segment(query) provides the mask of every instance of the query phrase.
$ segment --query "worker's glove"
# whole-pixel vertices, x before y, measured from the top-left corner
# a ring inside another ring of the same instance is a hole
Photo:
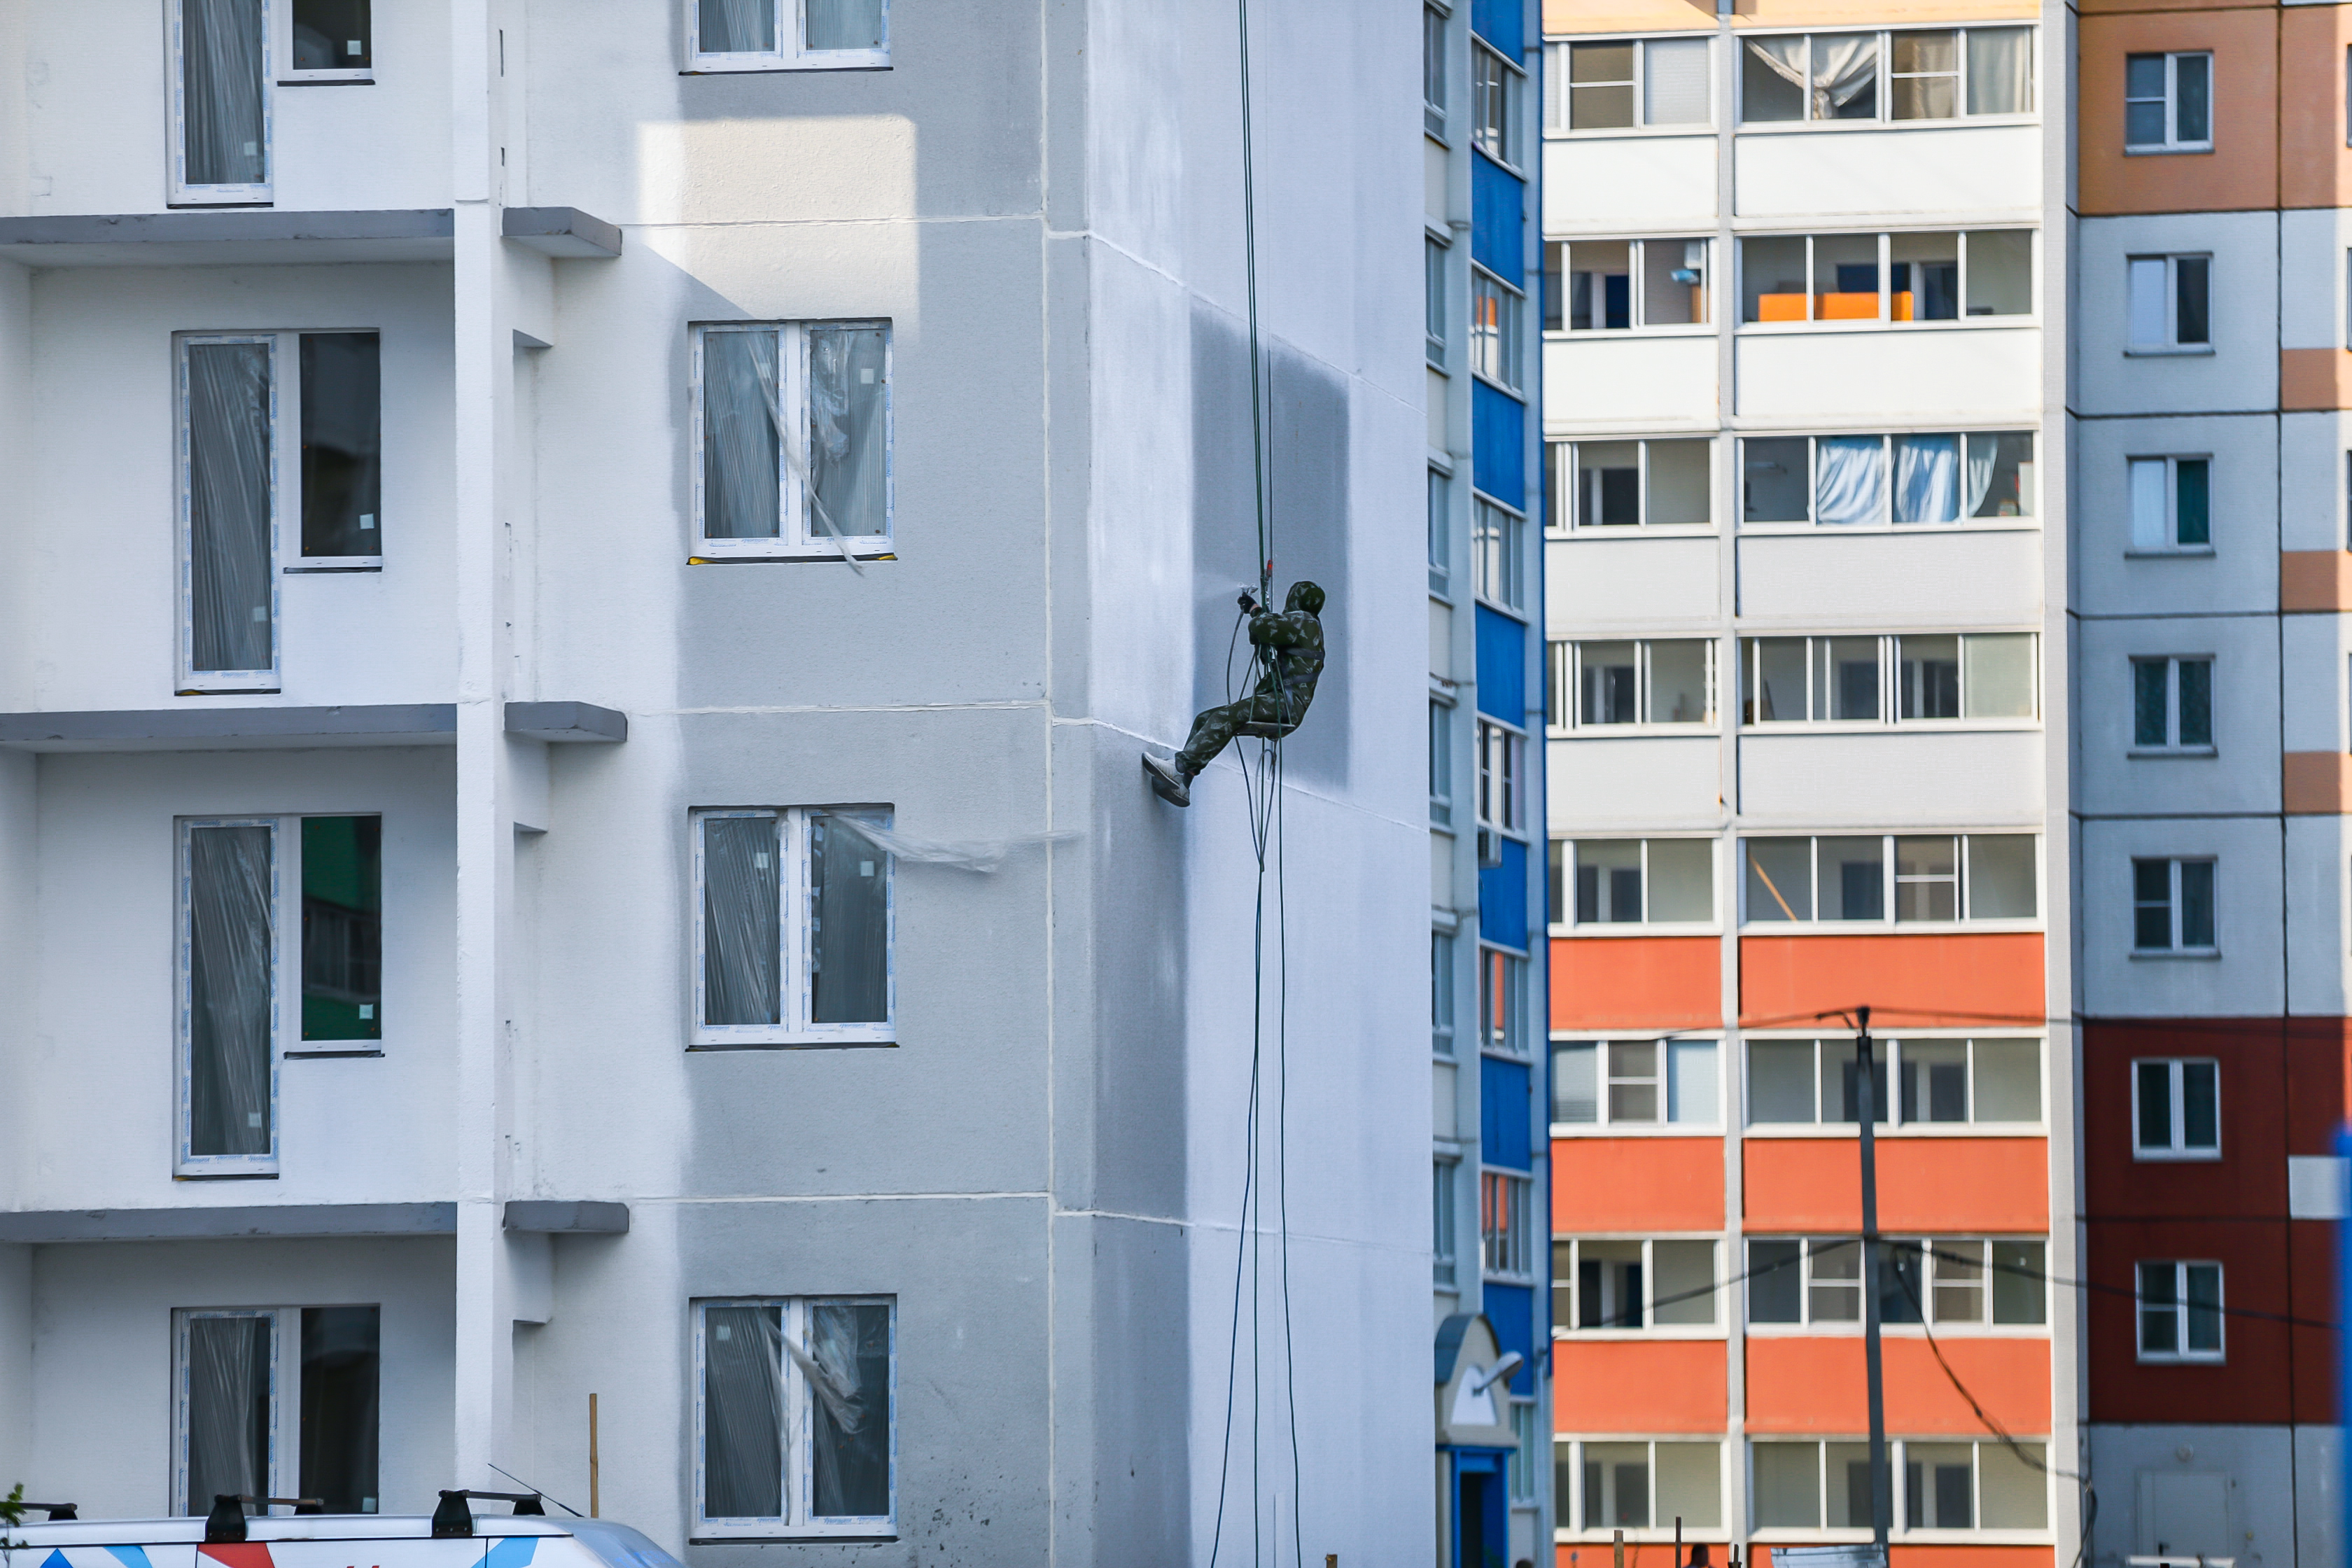
[[[1237,605],[1244,614],[1255,614],[1259,607],[1252,594],[1245,589],[1238,596]]]

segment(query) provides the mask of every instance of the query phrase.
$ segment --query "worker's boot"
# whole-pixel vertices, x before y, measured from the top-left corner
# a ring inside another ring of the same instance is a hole
[[[1142,767],[1150,787],[1161,799],[1179,807],[1188,807],[1190,803],[1189,780],[1174,763],[1158,758],[1148,752],[1141,756]]]

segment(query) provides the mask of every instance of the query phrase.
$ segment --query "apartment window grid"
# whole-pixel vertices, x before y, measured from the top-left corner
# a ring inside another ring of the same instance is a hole
[[[2027,229],[1745,237],[1738,244],[1742,326],[1790,327],[1828,322],[1840,331],[1878,325],[1921,330],[1965,321],[2031,317],[2034,312],[2034,233]]]
[[[1886,1238],[1880,1243],[1877,1279],[1882,1322],[1898,1329],[1933,1324],[1937,1331],[1989,1331],[2047,1328],[2049,1314],[2045,1242],[2042,1238],[1941,1237],[1924,1238]],[[1749,1327],[1771,1330],[1863,1326],[1864,1248],[1857,1237],[1750,1238],[1747,1243],[1746,1314]]]
[[[1714,921],[1715,840],[1701,838],[1554,840],[1564,889],[1572,889],[1572,902],[1565,912],[1580,934],[1596,934],[1580,928],[1667,924],[1707,925]]]
[[[2211,257],[2209,253],[2128,257],[2126,262],[2126,354],[2211,353]]]
[[[1696,129],[1711,124],[1710,39],[1684,37],[1550,44],[1544,52],[1547,79],[1545,125],[1549,132],[1613,132],[1639,128]]]
[[[1546,289],[1544,331],[1577,333],[1703,327],[1710,321],[1709,241],[1696,237],[1608,240],[1550,241],[1542,247],[1542,270]]]
[[[1538,1503],[1540,1433],[1537,1401],[1515,1396],[1508,1400],[1508,1419],[1517,1445],[1508,1457],[1507,1473],[1509,1500],[1514,1507],[1533,1508]]]
[[[685,0],[688,48],[690,72],[835,68],[877,68],[889,66],[888,0]]]
[[[695,1047],[885,1044],[895,1039],[894,910],[887,806],[702,808],[692,813],[694,1016],[691,1036]]]
[[[1742,720],[1743,726],[1888,724],[2032,721],[2037,716],[2036,636],[2027,633],[1905,635],[1743,638]]]
[[[369,0],[294,0],[274,6],[273,49],[285,64],[278,78],[278,86],[373,81],[373,36]]]
[[[2131,553],[2211,553],[2211,458],[2210,455],[2135,457],[2126,459]]]
[[[1496,163],[1517,170],[1525,163],[1520,108],[1526,82],[1525,70],[1474,36],[1471,42],[1473,122],[1472,144]]]
[[[1482,1053],[1525,1060],[1530,1053],[1530,1006],[1528,958],[1500,947],[1482,946],[1479,952],[1479,1046]]]
[[[888,557],[892,548],[891,329],[886,321],[712,323],[692,329],[694,560]]]
[[[1446,365],[1449,333],[1447,302],[1447,258],[1450,242],[1433,234],[1424,234],[1424,254],[1425,359],[1429,365],[1443,372]]]
[[[1740,440],[1740,515],[1743,528],[1780,524],[1850,528],[1968,523],[2005,527],[2039,516],[2035,436],[2028,430],[1747,437]]]
[[[1525,536],[1528,522],[1524,514],[1474,490],[1472,525],[1473,594],[1480,600],[1517,616],[1524,613],[1527,595]]]
[[[1533,1283],[1536,1262],[1532,1177],[1523,1174],[1489,1169],[1481,1171],[1481,1260],[1484,1278],[1498,1282],[1526,1284]]]
[[[1431,946],[1433,1016],[1433,1055],[1448,1059],[1454,1058],[1457,1013],[1455,965],[1456,958],[1456,935],[1450,930],[1433,931]]]
[[[377,1513],[381,1352],[380,1308],[367,1305],[268,1309],[185,1309],[173,1312],[173,1511],[181,1516],[206,1514],[217,1495],[314,1497],[337,1513]]]
[[[1716,645],[1712,640],[1693,638],[1583,642],[1556,641],[1550,644],[1549,726],[1555,730],[1634,726],[1712,727],[1716,718]]]
[[[1554,1501],[1561,1540],[1588,1539],[1605,1543],[1621,1532],[1628,1542],[1672,1542],[1678,1531],[1706,1535],[1721,1531],[1725,1514],[1722,1442],[1714,1440],[1641,1439],[1578,1440],[1563,1436],[1556,1439]]]
[[[1559,529],[1707,527],[1713,522],[1713,441],[1696,439],[1552,443],[1547,447],[1547,489],[1551,507],[1548,525]]]
[[[895,1517],[898,1414],[895,1298],[814,1296],[706,1300],[694,1303],[694,1539],[862,1536],[890,1533]]]
[[[1476,825],[1514,836],[1524,836],[1528,827],[1527,735],[1515,727],[1482,716],[1476,721],[1477,768]]]
[[[1839,123],[1929,121],[2030,114],[2033,110],[2034,29],[2019,26],[1979,28],[1827,32],[1744,38],[1740,62],[1740,121],[1745,126],[1787,122]]]
[[[1717,1241],[1705,1238],[1554,1238],[1552,1245],[1552,1332],[1554,1336],[1721,1337],[1724,1319],[1717,1306],[1726,1288],[1717,1269]]]
[[[1723,1127],[1719,1041],[1710,1037],[1671,1037],[1653,1039],[1555,1039],[1552,1043],[1552,1131],[1559,1137],[1581,1129],[1606,1130],[1612,1133],[1647,1129],[1668,1132],[1716,1131]]]
[[[1934,1532],[1931,1541],[1964,1531],[2044,1531],[2049,1528],[2051,1484],[2043,1440],[2018,1441],[2016,1453],[2004,1442],[1895,1437],[1887,1442],[1887,1458],[1894,1482],[1894,1531],[1904,1536]],[[1854,1439],[1822,1440],[1755,1440],[1749,1444],[1751,1524],[1759,1531],[1869,1529],[1872,1525],[1872,1491],[1867,1442]]]
[[[2226,1360],[2222,1266],[2217,1261],[2140,1261],[2136,1267],[2137,1359],[2143,1363],[2221,1363]]]
[[[2131,861],[2134,910],[2133,947],[2135,953],[2210,955],[2217,951],[2217,861],[2210,858],[2136,858]]]
[[[1517,395],[1524,386],[1526,299],[1522,291],[1475,263],[1471,270],[1470,364],[1475,374]]]
[[[1906,1036],[1880,1041],[1873,1070],[1874,1124],[1893,1130],[1964,1132],[1977,1127],[2036,1128],[2043,1121],[2043,1042],[2036,1037]],[[1754,1130],[1855,1124],[1859,1120],[1858,1051],[1851,1037],[1822,1039],[1752,1037],[1747,1041],[1747,1122]]]
[[[2127,153],[2165,153],[2210,152],[2213,147],[2211,108],[2212,54],[2209,51],[2130,54],[2126,58],[2125,99],[2125,149]]]
[[[1453,593],[1452,576],[1451,475],[1445,470],[1433,466],[1428,471],[1427,487],[1428,591],[1436,597],[1450,599]]]
[[[2214,658],[2210,656],[2133,658],[2133,731],[2131,750],[2137,753],[2214,753],[2212,698]]]
[[[1741,915],[1745,923],[1961,923],[2033,921],[2039,917],[2039,841],[2035,836],[2020,834],[1869,835],[1746,838],[1741,845],[1745,868]]]
[[[1454,821],[1454,763],[1453,741],[1454,703],[1433,695],[1429,701],[1429,774],[1430,820],[1433,826],[1451,826]]]
[[[1447,37],[1450,7],[1437,5],[1424,5],[1423,23],[1424,127],[1426,134],[1443,140],[1447,133],[1448,75],[1446,66],[1448,56]]]
[[[2222,1156],[2219,1107],[2219,1067],[2218,1058],[2147,1058],[2132,1062],[2132,1110],[2136,1162],[2217,1161]]]
[[[1433,1260],[1434,1288],[1451,1291],[1457,1287],[1457,1263],[1456,1253],[1458,1161],[1440,1156],[1433,1163]]]

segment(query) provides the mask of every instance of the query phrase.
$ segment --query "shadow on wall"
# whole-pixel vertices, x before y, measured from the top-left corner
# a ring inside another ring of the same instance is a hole
[[[1328,596],[1323,617],[1329,658],[1309,715],[1285,748],[1286,763],[1304,782],[1343,788],[1348,779],[1354,596],[1350,592],[1348,552],[1349,406],[1347,384],[1340,373],[1276,341],[1262,348],[1261,364],[1267,389],[1274,599],[1278,606],[1291,584],[1307,577],[1324,586]],[[1195,303],[1192,318],[1195,619],[1195,707],[1228,701],[1227,649],[1234,647],[1231,680],[1236,689],[1243,683],[1248,648],[1234,642],[1235,595],[1256,586],[1256,516],[1252,496],[1249,344],[1245,327],[1208,305]]]

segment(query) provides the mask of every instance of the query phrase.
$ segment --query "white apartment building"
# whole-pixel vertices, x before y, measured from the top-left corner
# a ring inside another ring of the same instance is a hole
[[[1238,747],[1200,779],[1189,814],[1153,799],[1137,764],[1226,693],[1236,591],[1257,587],[1237,37],[1231,5],[982,7],[901,0],[24,0],[0,12],[0,1480],[98,1517],[205,1512],[223,1491],[421,1513],[442,1488],[533,1489],[636,1525],[696,1563],[879,1550],[869,1561],[1207,1562],[1279,1538],[1355,1564],[1428,1532],[1421,884],[1419,606],[1411,114],[1420,37],[1326,0],[1259,0],[1254,22],[1257,272],[1276,584],[1321,583],[1330,662],[1285,770],[1262,881]],[[1262,889],[1265,1022],[1252,1027]]]

